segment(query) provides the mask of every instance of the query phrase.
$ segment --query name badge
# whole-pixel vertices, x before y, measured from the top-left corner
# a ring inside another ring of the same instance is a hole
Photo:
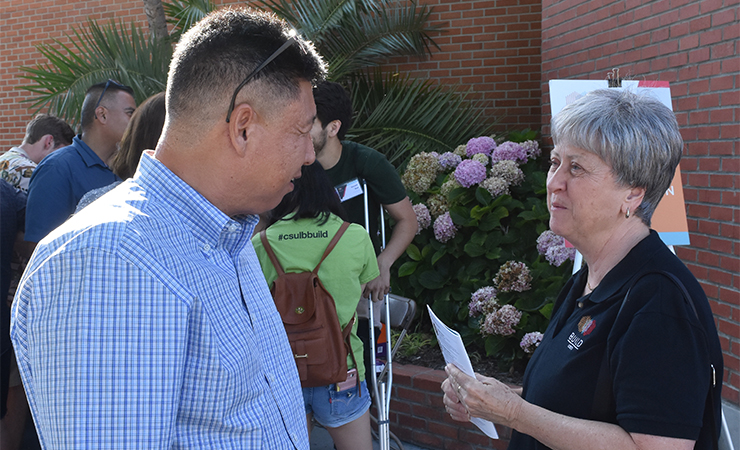
[[[358,178],[353,179],[338,185],[335,188],[336,192],[339,197],[341,202],[345,201],[363,194],[363,190]]]

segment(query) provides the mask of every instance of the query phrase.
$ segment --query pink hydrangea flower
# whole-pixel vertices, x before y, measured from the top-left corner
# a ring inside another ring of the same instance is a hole
[[[520,346],[525,353],[532,354],[542,341],[543,335],[541,332],[531,332],[524,335],[520,343]]]
[[[416,215],[418,225],[417,236],[421,230],[428,228],[431,224],[431,216],[429,210],[426,205],[420,203],[412,206]]]
[[[435,237],[440,243],[445,243],[454,238],[457,232],[457,228],[453,222],[448,211],[438,217],[434,222],[433,226]]]
[[[484,321],[481,326],[481,334],[485,335],[495,335],[508,336],[515,333],[514,327],[518,325],[523,313],[511,305],[505,305],[496,311],[486,316]]]
[[[496,310],[498,306],[498,304],[496,296],[497,292],[495,288],[490,286],[486,286],[479,289],[472,294],[470,303],[469,304],[469,314],[471,317],[483,314],[488,314]]]

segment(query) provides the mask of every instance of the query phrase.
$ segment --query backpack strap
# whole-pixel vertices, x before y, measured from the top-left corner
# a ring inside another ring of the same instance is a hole
[[[271,261],[277,272],[278,276],[284,275],[284,271],[274,252],[267,239],[266,234],[266,230],[262,230],[260,233],[260,238],[263,245]]]
[[[350,224],[349,222],[343,222],[342,224],[332,239],[329,243],[319,262],[312,272],[315,274],[317,274],[321,265],[325,259],[331,252],[334,248]]]

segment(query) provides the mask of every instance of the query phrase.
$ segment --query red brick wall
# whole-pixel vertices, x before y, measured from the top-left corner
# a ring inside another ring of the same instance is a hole
[[[27,91],[17,89],[27,83],[18,76],[22,75],[21,66],[32,67],[39,63],[45,63],[35,46],[41,43],[52,43],[52,39],[58,39],[66,44],[70,44],[64,34],[72,34],[72,28],[85,24],[88,17],[104,23],[113,18],[129,23],[132,19],[146,26],[146,19],[143,8],[143,1],[88,0],[83,2],[70,0],[5,0],[0,8],[0,104],[2,108],[2,121],[0,121],[0,152],[4,152],[10,147],[21,142],[25,132],[25,125],[33,117],[28,104],[20,102],[30,97]]]
[[[724,399],[740,405],[740,158],[737,153],[740,134],[740,76],[738,0],[682,0],[662,1],[630,0],[617,2],[605,0],[544,0],[542,10],[542,45],[543,126],[546,133],[550,119],[548,79],[603,79],[612,68],[620,68],[620,75],[630,75],[635,78],[670,82],[674,108],[686,145],[681,165],[690,232],[691,245],[675,249],[677,254],[700,280],[711,302],[721,338],[725,358]]]
[[[433,48],[433,55],[426,62],[408,58],[398,58],[392,68],[402,73],[411,73],[414,77],[429,78],[444,84],[462,84],[461,90],[473,89],[470,98],[481,101],[488,121],[498,120],[500,131],[526,128],[539,129],[541,113],[540,100],[540,34],[541,0],[422,0],[417,3],[434,7],[429,21],[445,31],[433,37],[441,49]]]
[[[393,383],[389,419],[391,431],[403,441],[413,443],[426,448],[453,450],[479,450],[498,449],[503,450],[507,448],[511,432],[509,428],[496,424],[499,440],[490,439],[478,429],[475,425],[453,421],[445,411],[441,386],[446,376],[444,370],[436,370],[410,365],[402,365],[393,363]]]

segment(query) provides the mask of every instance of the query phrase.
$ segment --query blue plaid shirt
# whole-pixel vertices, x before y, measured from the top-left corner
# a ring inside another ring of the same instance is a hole
[[[43,239],[29,263],[13,303],[11,333],[21,374],[43,448],[112,448],[303,449],[309,447],[300,384],[284,328],[272,300],[250,240],[257,218],[230,219],[153,157],[145,154],[135,176],[101,198]]]

